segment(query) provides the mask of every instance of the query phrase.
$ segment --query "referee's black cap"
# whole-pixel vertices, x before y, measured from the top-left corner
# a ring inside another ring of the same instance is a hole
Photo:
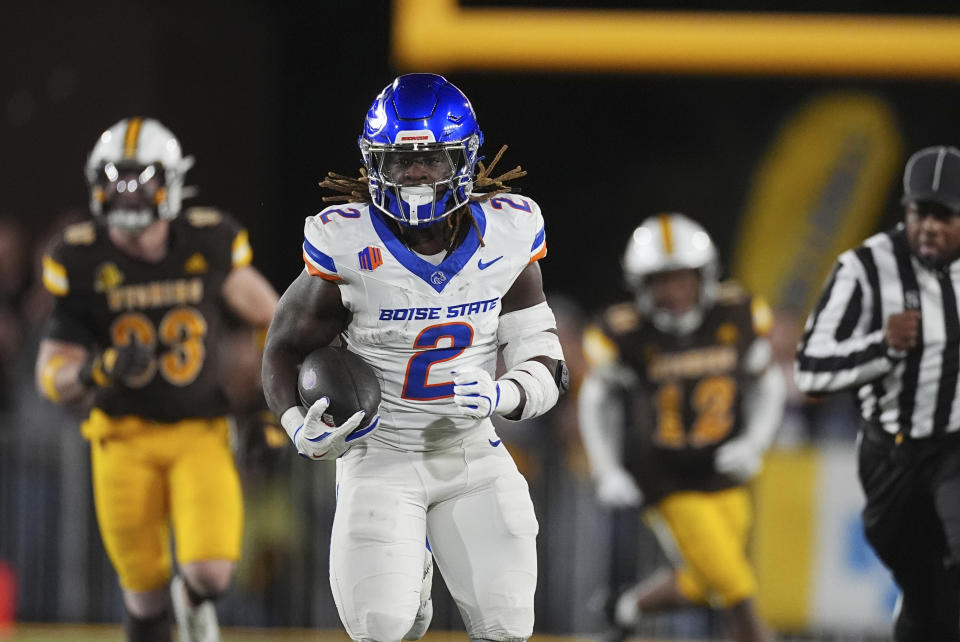
[[[960,212],[960,150],[951,146],[932,146],[917,151],[907,161],[903,178],[904,192],[901,202],[904,206],[911,202],[933,202],[944,206],[955,212]]]

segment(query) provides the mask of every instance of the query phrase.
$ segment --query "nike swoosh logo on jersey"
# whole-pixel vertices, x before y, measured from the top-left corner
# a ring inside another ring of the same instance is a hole
[[[492,447],[496,447],[500,445],[502,443],[502,439],[495,440],[488,439],[488,441]]]
[[[481,271],[486,269],[504,257],[501,255],[490,261],[486,263],[483,262],[482,258],[478,260],[477,266]]]

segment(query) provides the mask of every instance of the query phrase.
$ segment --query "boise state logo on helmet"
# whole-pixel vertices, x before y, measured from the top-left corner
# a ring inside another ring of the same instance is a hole
[[[381,91],[368,111],[359,144],[369,179],[369,188],[374,206],[403,224],[424,226],[433,224],[468,202],[473,186],[474,171],[483,137],[471,105],[464,93],[440,75],[421,73],[400,76]]]

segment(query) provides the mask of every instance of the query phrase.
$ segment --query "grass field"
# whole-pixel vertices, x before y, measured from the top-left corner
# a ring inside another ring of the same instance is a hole
[[[124,638],[120,627],[115,625],[80,625],[20,624],[13,628],[0,629],[0,641],[5,642],[123,642]],[[253,642],[257,641],[282,642],[349,642],[349,637],[341,631],[329,630],[226,628],[221,633],[222,642]],[[429,632],[423,642],[463,642],[467,638],[462,632]],[[535,636],[530,639],[539,642],[589,642],[589,638],[582,638],[547,636]]]
[[[12,628],[0,628],[0,642],[125,642],[120,625],[54,624],[20,624]],[[342,630],[330,630],[243,628],[226,628],[221,631],[221,642],[350,642],[349,638]],[[855,635],[851,636],[835,635],[780,635],[776,638],[781,642],[888,642],[889,638],[885,636]],[[464,642],[468,639],[463,632],[438,631],[430,632],[423,638],[423,642]],[[569,636],[535,635],[530,638],[531,642],[596,642],[598,638]],[[627,642],[723,642],[703,639],[692,640],[663,637],[632,638]]]

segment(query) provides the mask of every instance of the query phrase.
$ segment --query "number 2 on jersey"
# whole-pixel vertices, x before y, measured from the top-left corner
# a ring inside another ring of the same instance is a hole
[[[436,364],[454,359],[473,343],[473,327],[466,323],[456,322],[454,323],[433,325],[423,329],[414,341],[414,348],[423,349],[415,354],[408,360],[401,396],[405,399],[420,401],[436,400],[453,396],[453,381],[432,384],[428,383],[431,368]],[[450,347],[437,348],[442,339],[450,339]]]
[[[531,207],[529,203],[520,199],[514,200],[507,197],[497,197],[490,200],[490,203],[494,209],[502,209],[503,205],[506,204],[515,209],[526,212],[531,212]]]

